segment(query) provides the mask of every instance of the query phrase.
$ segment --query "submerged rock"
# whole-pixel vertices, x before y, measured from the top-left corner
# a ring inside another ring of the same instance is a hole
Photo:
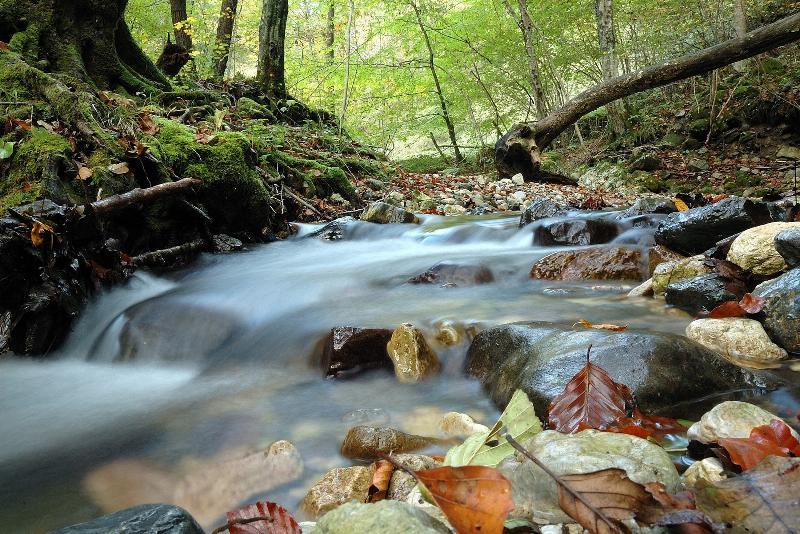
[[[788,268],[787,263],[778,250],[776,239],[778,235],[787,230],[793,230],[800,231],[800,223],[775,222],[752,228],[741,233],[733,242],[727,254],[727,260],[755,274],[768,276],[782,272]]]
[[[418,218],[412,213],[403,209],[384,202],[375,202],[368,207],[361,215],[361,220],[369,222],[381,224],[398,223],[411,223],[416,224],[420,222]]]
[[[685,328],[687,337],[720,354],[738,360],[758,362],[773,362],[788,358],[787,352],[773,343],[759,322],[751,319],[741,318],[726,318],[722,319],[697,319]]]
[[[731,197],[714,204],[671,214],[659,225],[655,237],[657,243],[678,251],[688,253],[700,253],[712,247],[720,240],[752,227],[771,222],[770,210],[766,203],[738,197]]]
[[[341,454],[347,458],[356,459],[375,459],[385,454],[394,453],[414,452],[429,446],[437,441],[436,439],[406,433],[390,428],[379,428],[363,426],[355,426],[348,431],[341,448]]]
[[[775,240],[775,245],[777,252],[781,255],[788,266],[792,268],[800,266],[800,227],[794,227],[792,228],[783,230],[776,235]]]
[[[714,394],[770,385],[753,372],[738,367],[706,348],[682,336],[665,333],[629,330],[622,332],[588,329],[575,330],[571,326],[544,322],[534,322],[498,326],[479,333],[468,350],[466,372],[480,380],[494,402],[500,407],[505,406],[517,388],[527,393],[538,414],[544,414],[549,402],[584,365],[587,348],[592,345],[591,360],[608,372],[613,379],[628,386],[645,412],[651,412]],[[674,417],[689,415],[673,409],[669,414]]]
[[[724,438],[748,438],[753,428],[760,426],[767,425],[773,420],[781,418],[761,408],[749,403],[737,401],[727,401],[719,404],[703,415],[700,420],[692,425],[686,434],[690,440],[695,440],[705,444],[714,443]],[[797,436],[796,432],[792,430],[793,435]]]
[[[415,383],[437,373],[441,367],[436,354],[426,341],[421,331],[412,325],[406,323],[399,326],[393,333],[387,347],[388,356],[394,364],[395,374],[400,382],[409,383]]]
[[[354,500],[360,502],[366,501],[369,488],[372,482],[373,468],[365,466],[352,466],[354,467],[336,468],[329,471],[311,487],[301,503],[301,507],[306,514],[313,519],[317,519],[341,505]]]
[[[204,534],[203,530],[188,512],[179,507],[165,504],[146,504],[122,510],[87,522],[66,527],[53,532],[52,534],[104,534],[113,533],[136,534],[153,534],[160,533],[181,534]]]
[[[405,534],[409,533],[430,534],[449,534],[450,530],[443,524],[421,510],[409,504],[394,500],[384,500],[374,504],[369,504],[352,502],[345,504],[326,514],[318,522],[310,534],[374,534],[379,532],[383,534]]]
[[[537,220],[559,216],[563,216],[567,214],[568,209],[566,205],[560,204],[546,198],[537,198],[531,202],[521,215],[519,225],[520,228]]]
[[[566,245],[588,245],[608,243],[620,234],[617,225],[609,221],[598,219],[570,219],[550,222],[536,227],[534,231],[533,244],[543,246]]]
[[[712,273],[678,281],[667,286],[665,292],[665,302],[691,314],[696,315],[703,311],[710,311],[724,302],[738,299],[737,295],[727,289],[726,282],[721,276]]]
[[[306,235],[306,238],[316,238],[328,241],[336,241],[344,239],[348,228],[355,220],[352,216],[348,216],[333,220],[321,228]]]
[[[597,247],[556,252],[542,258],[533,265],[530,274],[530,278],[556,280],[586,280],[590,279],[613,280],[642,280],[641,252],[637,249],[618,247]]]
[[[443,262],[435,265],[426,271],[408,280],[409,284],[434,284],[446,287],[468,287],[494,282],[494,276],[491,270],[484,266],[480,265],[468,265]]]
[[[322,358],[322,367],[328,377],[336,377],[357,372],[366,369],[380,367],[391,367],[392,363],[386,348],[392,336],[392,331],[388,329],[380,329],[349,327],[337,327],[332,329],[327,339]]]
[[[795,268],[779,277],[760,284],[752,294],[767,299],[763,312],[765,313],[764,326],[767,332],[775,342],[790,352],[800,353],[800,268]]]

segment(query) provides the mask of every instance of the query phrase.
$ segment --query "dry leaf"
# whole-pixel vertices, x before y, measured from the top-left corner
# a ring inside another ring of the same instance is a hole
[[[795,438],[790,429],[782,420],[774,419],[769,424],[753,428],[748,438],[728,438],[720,439],[719,443],[729,454],[732,462],[745,470],[753,468],[770,455],[786,457],[791,455],[800,457],[800,442]]]
[[[31,235],[31,241],[34,246],[38,248],[48,243],[52,249],[54,238],[54,229],[48,225],[39,221],[35,221],[32,226]]]
[[[113,164],[108,167],[108,170],[114,174],[119,175],[127,174],[130,170],[128,164],[124,162],[120,162],[122,163]]]
[[[84,166],[80,166],[77,174],[76,178],[83,181],[89,180],[93,176],[92,170],[88,167]]]
[[[9,52],[10,50],[9,45],[6,43],[2,41],[0,41],[0,52]]]
[[[756,314],[762,311],[766,301],[764,298],[755,296],[750,293],[746,293],[740,301],[728,301],[719,305],[710,312],[708,316],[710,318],[744,317],[749,314]]]
[[[143,111],[138,117],[138,122],[139,126],[143,133],[150,135],[156,135],[160,129],[153,120],[149,113]]]
[[[602,323],[603,324],[594,324],[586,320],[579,320],[575,325],[580,325],[586,328],[590,328],[594,329],[614,331],[624,331],[629,327],[626,325],[618,325]]]
[[[679,212],[686,211],[689,209],[688,205],[682,200],[674,197],[673,202],[676,208]]]
[[[391,461],[383,459],[373,463],[373,474],[372,483],[368,490],[368,503],[374,503],[383,500],[387,497],[389,487],[393,473],[395,468]]]
[[[226,513],[227,524],[214,530],[211,534],[216,534],[226,531],[232,534],[302,534],[300,527],[292,515],[283,507],[271,502],[258,502]]]

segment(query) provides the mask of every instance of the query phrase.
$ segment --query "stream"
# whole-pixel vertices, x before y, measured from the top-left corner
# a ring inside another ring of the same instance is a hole
[[[426,216],[421,225],[378,225],[356,221],[344,240],[332,242],[302,236],[317,228],[302,224],[297,238],[226,256],[205,256],[188,270],[162,277],[139,272],[129,283],[97,297],[81,317],[65,347],[44,360],[10,358],[0,361],[0,530],[7,532],[42,532],[86,520],[109,511],[99,507],[87,485],[87,477],[102,466],[125,459],[177,478],[179,470],[237,450],[260,450],[283,438],[295,444],[304,461],[303,477],[248,500],[268,498],[296,510],[306,491],[328,469],[352,464],[338,454],[346,429],[357,424],[387,425],[414,433],[436,432],[435,419],[446,411],[463,411],[490,425],[498,413],[476,381],[463,376],[462,367],[469,340],[448,348],[435,341],[436,325],[446,322],[481,328],[494,324],[534,320],[574,322],[583,319],[682,334],[691,317],[666,308],[660,300],[624,298],[631,285],[616,282],[572,283],[532,280],[527,276],[534,261],[560,248],[532,246],[531,226],[519,230],[517,217],[448,217]],[[325,380],[318,361],[323,339],[334,326],[393,327],[405,321],[423,329],[443,364],[440,376],[416,385],[399,384],[390,371],[376,370],[343,380]],[[406,280],[442,261],[484,265],[493,271],[496,282],[476,287],[454,288],[405,284]],[[137,478],[107,483],[122,490],[104,499],[106,508],[147,502],[152,490]],[[653,228],[636,228],[628,220],[616,242],[648,246],[652,241]],[[797,410],[796,398],[784,395],[782,403]],[[221,523],[226,507],[210,513]]]

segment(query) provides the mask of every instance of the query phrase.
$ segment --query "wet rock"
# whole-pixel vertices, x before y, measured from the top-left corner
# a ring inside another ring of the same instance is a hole
[[[724,469],[721,462],[716,458],[707,458],[692,464],[687,468],[682,477],[684,486],[690,489],[697,487],[703,487],[708,484],[712,484],[727,478],[724,473]]]
[[[598,247],[575,250],[561,251],[543,257],[533,265],[530,274],[530,278],[556,280],[580,280],[589,279],[612,280],[642,280],[642,273],[641,254],[639,250],[630,248],[617,247]]]
[[[784,230],[778,233],[775,238],[775,247],[777,251],[783,258],[787,265],[792,268],[800,266],[800,228],[794,228]]]
[[[464,328],[451,322],[443,322],[436,325],[436,340],[443,345],[448,346],[453,346],[458,344],[461,340],[463,336],[462,332]]]
[[[326,514],[317,523],[311,534],[374,534],[379,532],[383,534],[405,534],[409,533],[430,534],[449,534],[450,530],[443,524],[421,510],[409,504],[394,500],[384,500],[374,504],[367,504],[354,502],[345,504]]]
[[[165,504],[147,504],[126,509],[83,523],[63,528],[54,532],[53,534],[107,534],[112,532],[130,534],[154,534],[158,533],[183,534],[204,534],[203,530],[188,512],[179,507]]]
[[[487,432],[489,428],[474,421],[469,415],[457,412],[448,412],[442,418],[439,424],[442,434],[448,437],[453,437],[464,438],[478,432]]]
[[[391,478],[390,484],[388,489],[387,498],[392,500],[405,501],[412,492],[417,487],[417,481],[409,474],[402,470],[396,469]],[[398,462],[414,471],[418,471],[440,467],[441,463],[430,457],[425,455],[399,454],[393,456]]]
[[[786,270],[788,266],[782,255],[777,250],[777,236],[785,230],[794,230],[800,234],[800,223],[775,222],[755,227],[744,231],[734,240],[727,254],[728,260],[744,269],[759,275],[773,275]]]
[[[692,425],[686,434],[690,440],[695,440],[705,444],[714,443],[723,438],[748,438],[753,428],[768,424],[773,420],[780,418],[761,408],[749,403],[737,401],[727,401],[719,404],[703,415],[700,420]],[[797,436],[796,432],[792,430],[793,435]]]
[[[368,496],[368,491],[372,482],[373,468],[366,466],[352,466],[354,467],[336,468],[329,471],[317,482],[313,485],[304,498],[301,504],[301,508],[310,518],[317,519],[332,510],[351,501],[365,502]]]
[[[657,155],[644,153],[638,156],[630,162],[629,167],[632,170],[651,172],[660,169],[662,165],[662,161]]]
[[[445,216],[456,216],[465,214],[468,211],[463,206],[456,204],[452,204],[450,205],[445,205],[442,211]]]
[[[408,283],[415,284],[433,284],[450,287],[469,287],[493,282],[494,278],[493,273],[487,267],[479,265],[471,265],[448,263],[443,262],[435,265],[426,271],[408,280]]]
[[[670,214],[658,227],[655,237],[657,243],[680,252],[696,254],[713,247],[718,241],[752,227],[771,222],[770,210],[766,203],[738,197],[731,197],[717,203]]]
[[[614,380],[625,384],[631,389],[644,412],[651,412],[687,401],[703,398],[713,394],[750,388],[755,384],[762,386],[772,385],[753,372],[740,368],[700,345],[682,336],[672,334],[631,330],[617,332],[589,329],[574,330],[573,326],[542,322],[534,322],[498,326],[484,331],[477,335],[469,349],[465,365],[468,374],[478,378],[498,407],[504,407],[516,389],[522,389],[528,394],[538,414],[544,414],[548,403],[584,365],[587,346],[592,345],[591,360],[606,370]],[[686,416],[678,409],[670,408],[672,417]]]
[[[723,319],[697,319],[687,326],[686,333],[687,337],[712,350],[724,356],[738,360],[758,362],[772,362],[786,359],[788,355],[785,350],[774,344],[770,339],[759,321],[743,318],[725,318]]]
[[[665,301],[668,305],[672,305],[693,315],[697,315],[703,311],[710,311],[724,302],[732,300],[738,300],[737,295],[727,289],[725,280],[717,274],[707,274],[683,280],[669,284],[665,290]]]
[[[218,253],[228,253],[241,250],[244,248],[242,241],[226,234],[217,234],[212,237],[214,251]]]
[[[330,241],[338,241],[346,237],[348,227],[356,220],[352,216],[347,216],[331,221],[321,228],[308,234],[306,238],[315,238]]]
[[[623,469],[630,479],[641,484],[659,482],[665,485],[667,491],[674,492],[678,488],[680,479],[668,453],[661,447],[646,440],[630,435],[587,430],[574,434],[563,434],[548,430],[536,435],[524,444],[528,450],[557,476],[589,473],[611,468]],[[554,480],[527,458],[520,462],[518,457],[501,464],[500,470],[513,484],[515,508],[511,516],[526,518],[538,523],[568,523],[572,520],[562,512],[558,504],[558,490]]]
[[[652,274],[654,294],[659,295],[664,294],[668,286],[683,280],[693,278],[701,275],[710,273],[711,269],[704,263],[705,258],[702,256],[695,256],[680,260],[661,263],[655,267]]]
[[[407,383],[415,383],[437,373],[440,368],[438,357],[428,344],[420,330],[405,322],[394,331],[387,346],[389,356],[394,365],[395,374],[400,382]]]
[[[640,197],[627,209],[620,213],[620,218],[626,218],[650,214],[669,214],[677,211],[674,201],[667,197],[654,196],[652,197]]]
[[[341,448],[341,454],[347,458],[367,460],[379,458],[382,454],[412,452],[426,448],[437,441],[431,438],[409,434],[390,428],[379,428],[364,426],[358,426],[350,429],[345,438]]]
[[[392,335],[392,331],[388,329],[379,329],[348,327],[337,327],[332,329],[327,339],[322,358],[322,366],[327,377],[337,377],[347,374],[351,374],[366,369],[382,367],[392,367],[386,347]]]
[[[616,224],[602,219],[570,219],[555,221],[537,226],[534,230],[533,244],[543,246],[566,245],[590,245],[607,243],[617,237],[619,230]]]
[[[752,294],[767,299],[763,311],[765,315],[764,326],[767,332],[776,343],[790,352],[800,353],[800,268],[795,268],[781,276],[758,285]]]
[[[630,290],[627,296],[630,297],[654,297],[653,285],[652,277],[638,286]]]
[[[520,228],[535,221],[546,218],[566,215],[568,209],[566,205],[559,204],[547,198],[539,198],[532,201],[524,211],[521,216],[519,224]]]
[[[656,268],[656,267],[662,263],[685,260],[684,256],[667,248],[660,245],[655,246],[650,248],[647,255],[649,272],[652,277]]]
[[[403,209],[384,202],[375,202],[368,207],[361,215],[361,220],[369,222],[381,224],[398,223],[412,223],[416,224],[420,222],[416,215]]]

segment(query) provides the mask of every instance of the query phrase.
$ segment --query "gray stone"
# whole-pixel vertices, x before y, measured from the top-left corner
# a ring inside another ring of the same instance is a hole
[[[449,287],[468,287],[490,283],[494,281],[494,277],[492,271],[486,267],[481,265],[468,265],[442,262],[435,265],[426,271],[408,280],[409,284],[432,284]]]
[[[738,401],[727,401],[716,405],[702,416],[700,420],[692,425],[686,433],[689,439],[708,444],[717,442],[721,439],[732,438],[748,438],[752,430],[759,426],[768,425],[772,420],[779,419],[779,417],[759,407],[749,403]],[[796,436],[796,432],[792,429],[792,434]]]
[[[567,211],[567,207],[546,198],[539,198],[532,201],[522,214],[520,219],[519,228],[537,220],[566,215]]]
[[[192,517],[183,509],[175,506],[164,504],[147,504],[126,509],[83,523],[67,527],[54,532],[53,534],[106,534],[110,533],[123,534],[204,534],[203,530]]]
[[[386,347],[392,335],[392,330],[386,329],[360,328],[354,327],[335,327],[331,331],[327,339],[322,356],[322,367],[327,377],[336,377],[353,374],[362,370],[379,367],[391,367],[391,361],[387,352]]]
[[[771,339],[791,353],[800,353],[800,268],[795,268],[777,278],[760,284],[752,294],[765,298],[767,301],[763,310],[766,316],[764,326]]]
[[[800,228],[792,228],[780,232],[775,238],[775,247],[777,251],[783,258],[789,267],[795,267],[800,266]]]
[[[606,370],[614,380],[625,384],[632,390],[643,411],[648,412],[719,393],[769,385],[766,379],[726,361],[713,352],[682,336],[672,334],[631,330],[620,332],[590,329],[576,329],[571,326],[542,322],[533,322],[498,326],[479,333],[469,348],[466,364],[467,374],[479,378],[497,406],[505,406],[516,389],[522,389],[528,394],[538,414],[545,414],[548,403],[584,365],[587,348],[592,345],[591,360]],[[674,417],[691,416],[678,407],[669,413]]]
[[[776,157],[780,159],[784,158],[789,159],[800,160],[800,148],[786,145],[780,147]]]
[[[363,466],[353,466],[342,468],[336,468],[329,471],[317,482],[310,489],[301,503],[301,508],[308,516],[316,519],[345,503],[355,500],[361,502],[366,500],[372,479],[373,471],[371,467]]]
[[[727,290],[725,280],[717,274],[707,274],[678,281],[667,286],[665,290],[665,300],[667,304],[674,306],[691,314],[696,315],[703,311],[710,311],[723,302],[734,300],[738,300],[737,295]]]
[[[537,226],[534,230],[533,244],[543,246],[566,245],[581,245],[581,246],[607,243],[614,239],[619,233],[618,226],[614,223],[606,220],[593,218],[594,219],[571,219],[554,221]]]
[[[629,168],[632,170],[637,170],[651,172],[661,168],[662,162],[660,158],[653,154],[643,154],[636,158],[630,163]]]
[[[443,524],[421,510],[407,503],[391,500],[384,500],[374,504],[369,504],[354,502],[347,503],[324,515],[317,523],[311,534],[405,534],[409,533],[430,534],[449,534],[450,530]]]
[[[643,197],[639,198],[627,209],[620,213],[620,218],[625,218],[649,214],[668,214],[678,211],[673,200],[667,197],[653,196],[655,197]]]
[[[339,218],[328,223],[320,229],[310,233],[305,236],[307,238],[315,238],[330,241],[335,241],[343,239],[346,235],[348,227],[356,220],[352,217],[348,216],[346,217]]]
[[[381,224],[400,223],[419,223],[419,219],[414,214],[403,209],[384,202],[375,202],[368,207],[361,215],[361,220],[369,222]]]
[[[709,170],[709,165],[707,161],[698,159],[691,159],[687,165],[688,171],[701,172]]]

